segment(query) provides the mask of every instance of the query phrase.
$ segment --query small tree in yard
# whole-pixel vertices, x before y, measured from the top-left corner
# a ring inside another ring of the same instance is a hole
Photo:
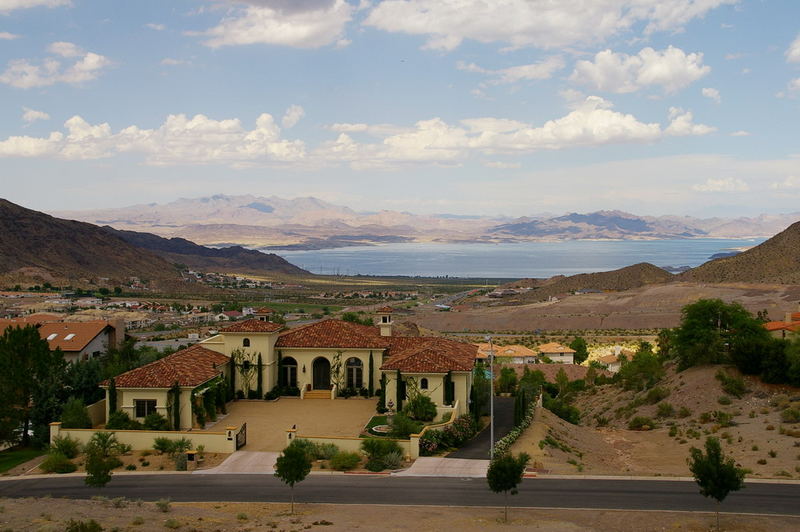
[[[719,505],[731,491],[737,491],[743,488],[745,473],[743,469],[737,467],[733,458],[724,456],[718,439],[714,437],[707,437],[705,444],[705,453],[693,446],[690,450],[689,467],[697,483],[700,487],[700,492],[703,496],[714,498],[717,502],[716,515],[717,529],[720,530],[719,515]]]
[[[119,443],[118,443],[114,434],[109,432],[99,432],[94,434],[89,442],[85,447],[86,460],[85,464],[86,474],[85,481],[86,485],[93,487],[104,487],[111,479],[111,470],[120,465],[120,463],[116,455]]]
[[[291,490],[291,512],[293,515],[294,503],[294,485],[304,480],[311,470],[311,459],[302,447],[290,445],[284,449],[281,455],[277,458],[275,475],[284,483],[290,486]]]
[[[493,492],[498,493],[503,492],[505,495],[505,509],[504,520],[508,522],[508,496],[509,492],[513,495],[518,493],[517,486],[521,482],[528,462],[530,458],[527,453],[521,453],[515,457],[512,454],[508,453],[496,457],[490,464],[487,473],[487,480],[490,488]]]

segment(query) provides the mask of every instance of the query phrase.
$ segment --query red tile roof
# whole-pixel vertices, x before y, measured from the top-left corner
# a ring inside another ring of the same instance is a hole
[[[566,354],[575,353],[575,351],[570,348],[554,342],[543,344],[536,348],[537,351],[545,355],[550,354]]]
[[[262,321],[258,319],[250,319],[238,322],[219,330],[223,333],[271,333],[276,332],[282,329],[283,325],[267,321]]]
[[[800,331],[800,321],[792,322],[777,321],[773,321],[762,324],[768,332],[772,332],[782,330],[794,332]]]
[[[198,345],[195,345],[167,356],[151,363],[121,374],[115,377],[115,383],[117,388],[171,388],[176,381],[180,386],[191,387],[200,385],[222,373],[222,367],[230,360],[224,355]],[[100,385],[107,386],[109,381],[105,381]]]
[[[389,306],[385,306],[376,310],[376,313],[393,313],[394,311],[395,310],[391,307]]]
[[[29,325],[37,327],[41,338],[47,340],[51,350],[58,348],[65,352],[78,352],[85,348],[89,343],[111,325],[106,321],[99,320],[83,322],[62,322],[48,321],[40,322],[29,318],[20,320],[0,320],[0,335],[8,327],[18,327],[23,328]]]
[[[389,337],[391,345],[389,351],[389,359],[381,366],[381,370],[398,370],[411,373],[445,373],[449,371],[471,371],[474,366],[477,352],[477,346],[471,344],[435,337]]]
[[[283,333],[277,341],[276,348],[285,347],[326,348],[345,348],[384,349],[389,346],[388,337],[381,336],[378,328],[373,326],[367,326],[334,319],[327,319]]]

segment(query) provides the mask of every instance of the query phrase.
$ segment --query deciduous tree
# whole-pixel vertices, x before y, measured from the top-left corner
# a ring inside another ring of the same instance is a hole
[[[494,458],[490,464],[487,473],[487,481],[491,490],[496,493],[504,493],[505,498],[504,503],[505,509],[504,518],[507,523],[508,520],[508,497],[509,493],[513,495],[518,493],[517,487],[523,478],[525,470],[530,458],[527,453],[521,453],[515,457],[511,454],[507,453]]]
[[[699,449],[692,447],[688,461],[690,469],[697,483],[700,487],[700,492],[703,496],[712,498],[717,501],[716,516],[718,530],[720,529],[719,518],[719,506],[731,491],[736,491],[744,487],[744,479],[745,473],[743,469],[737,467],[733,458],[724,456],[718,439],[714,437],[707,437],[705,444],[705,453]]]
[[[293,513],[294,505],[294,485],[304,480],[311,470],[311,460],[305,451],[300,446],[290,445],[284,449],[282,453],[277,459],[275,476],[279,478],[282,482],[290,486],[291,492],[291,513]]]

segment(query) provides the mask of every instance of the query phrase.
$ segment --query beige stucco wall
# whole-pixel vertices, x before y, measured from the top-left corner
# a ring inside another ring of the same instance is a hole
[[[132,445],[133,450],[145,450],[153,448],[153,442],[156,437],[165,437],[176,440],[184,437],[192,441],[192,449],[196,449],[198,445],[203,445],[206,452],[227,453],[235,452],[235,435],[239,427],[232,431],[234,435],[230,440],[228,432],[180,431],[153,431],[125,430],[105,431],[114,433],[120,443]],[[84,444],[88,443],[94,433],[103,431],[91,429],[62,429],[60,423],[51,423],[50,428],[50,441],[59,436],[68,436]]]
[[[220,334],[200,342],[203,347],[216,351],[230,357],[231,353],[236,349],[243,349],[247,358],[253,366],[257,364],[258,354],[261,353],[263,366],[262,381],[264,392],[271,390],[277,383],[276,360],[276,353],[274,347],[278,337],[278,333],[232,333]],[[237,369],[235,385],[236,390],[245,389],[241,373]],[[250,375],[249,389],[255,390],[257,386],[257,371],[254,370]],[[243,343],[244,339],[250,339],[250,347],[244,347]]]
[[[316,358],[321,357],[325,358],[333,365],[334,357],[341,352],[342,382],[346,388],[346,361],[350,358],[357,358],[362,362],[363,374],[363,388],[369,388],[369,365],[370,351],[373,356],[373,386],[376,391],[380,384],[380,372],[379,368],[383,362],[383,350],[355,349],[339,349],[299,348],[279,348],[284,361],[288,357],[294,358],[297,362],[298,367],[297,372],[298,387],[302,389],[307,386],[313,385],[313,363]],[[305,365],[305,372],[302,371]]]
[[[361,450],[361,445],[364,439],[356,437],[339,437],[311,436],[299,434],[294,431],[287,431],[287,445],[295,438],[310,440],[316,443],[331,443],[337,446],[340,450],[348,452],[357,452],[363,454]],[[405,457],[416,458],[419,456],[418,445],[418,441],[414,449],[410,440],[392,440],[398,443]]]
[[[458,405],[456,416],[466,413],[469,407],[469,393],[472,383],[472,372],[452,372],[451,377],[454,383],[454,400]],[[444,374],[401,373],[403,380],[414,379],[418,384],[424,376],[429,379],[429,390],[418,390],[429,396],[438,407],[443,406],[444,394]],[[396,394],[397,386],[397,371],[385,371],[386,379],[386,400],[387,406],[390,400],[394,403],[395,409],[397,408]],[[407,394],[409,389],[407,384]]]
[[[130,418],[141,422],[145,419],[135,417],[135,405],[134,400],[139,400],[156,399],[156,411],[172,422],[167,409],[169,389],[147,388],[117,388],[117,409],[126,412]],[[181,387],[180,402],[180,413],[181,429],[183,430],[192,428],[191,401],[191,393],[194,388],[188,387]],[[109,415],[108,408],[108,401],[106,401],[105,409],[106,420]],[[108,399],[108,390],[106,390],[107,397]]]
[[[106,404],[107,403],[106,399],[102,399],[86,407],[86,408],[92,423],[92,427],[105,424],[107,419],[106,416],[107,409]]]

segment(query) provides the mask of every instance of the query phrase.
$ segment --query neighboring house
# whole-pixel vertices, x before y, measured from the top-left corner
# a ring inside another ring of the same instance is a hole
[[[772,321],[764,324],[765,329],[770,332],[773,337],[780,338],[785,338],[793,333],[797,333],[800,332],[800,312],[787,312],[783,321]]]
[[[458,404],[457,416],[468,411],[476,347],[470,344],[434,337],[400,337],[392,335],[391,308],[382,308],[378,312],[380,327],[361,325],[334,319],[329,319],[289,330],[282,325],[263,320],[258,310],[255,318],[237,322],[219,330],[218,334],[197,344],[154,363],[119,376],[116,385],[118,390],[124,386],[129,390],[119,403],[128,409],[134,408],[137,400],[156,400],[155,409],[166,408],[166,390],[175,383],[173,377],[162,378],[156,387],[143,385],[139,377],[130,385],[127,375],[150,375],[154,372],[181,374],[195,373],[195,363],[202,368],[203,383],[188,380],[185,387],[198,386],[220,375],[244,392],[257,389],[258,359],[261,354],[262,391],[266,392],[277,386],[300,389],[303,398],[327,398],[342,389],[379,389],[384,378],[387,405],[391,402],[395,408],[410,395],[412,389],[429,396],[439,406]]]
[[[9,326],[21,326],[32,325],[36,326],[41,337],[47,341],[51,350],[60,348],[67,362],[73,362],[91,359],[106,353],[109,347],[118,347],[124,339],[125,327],[121,321],[108,321],[100,320],[81,322],[57,322],[53,321],[39,322],[29,320],[0,320],[0,332]]]
[[[150,413],[157,412],[172,422],[175,405],[180,409],[180,429],[190,429],[194,424],[194,418],[192,414],[192,393],[199,394],[214,380],[224,376],[228,361],[228,357],[213,350],[207,349],[197,344],[140,367],[118,375],[114,378],[117,397],[117,409],[126,412],[131,418],[141,422]],[[105,381],[100,384],[106,391],[106,409],[109,404],[109,381]],[[178,401],[170,391],[177,382],[180,391]],[[106,411],[106,420],[111,412]]]
[[[614,354],[611,354],[597,358],[597,361],[606,366],[607,370],[612,373],[616,373],[620,370],[622,362],[618,355]]]
[[[575,351],[570,348],[554,342],[544,344],[537,347],[536,350],[540,355],[548,358],[554,363],[573,364]]]
[[[537,352],[529,348],[522,345],[507,345],[503,346],[493,345],[494,355],[498,363],[524,364],[527,363],[534,364],[539,362]],[[481,360],[487,360],[490,352],[490,344],[486,343],[480,343],[476,345],[478,349],[477,357]]]

